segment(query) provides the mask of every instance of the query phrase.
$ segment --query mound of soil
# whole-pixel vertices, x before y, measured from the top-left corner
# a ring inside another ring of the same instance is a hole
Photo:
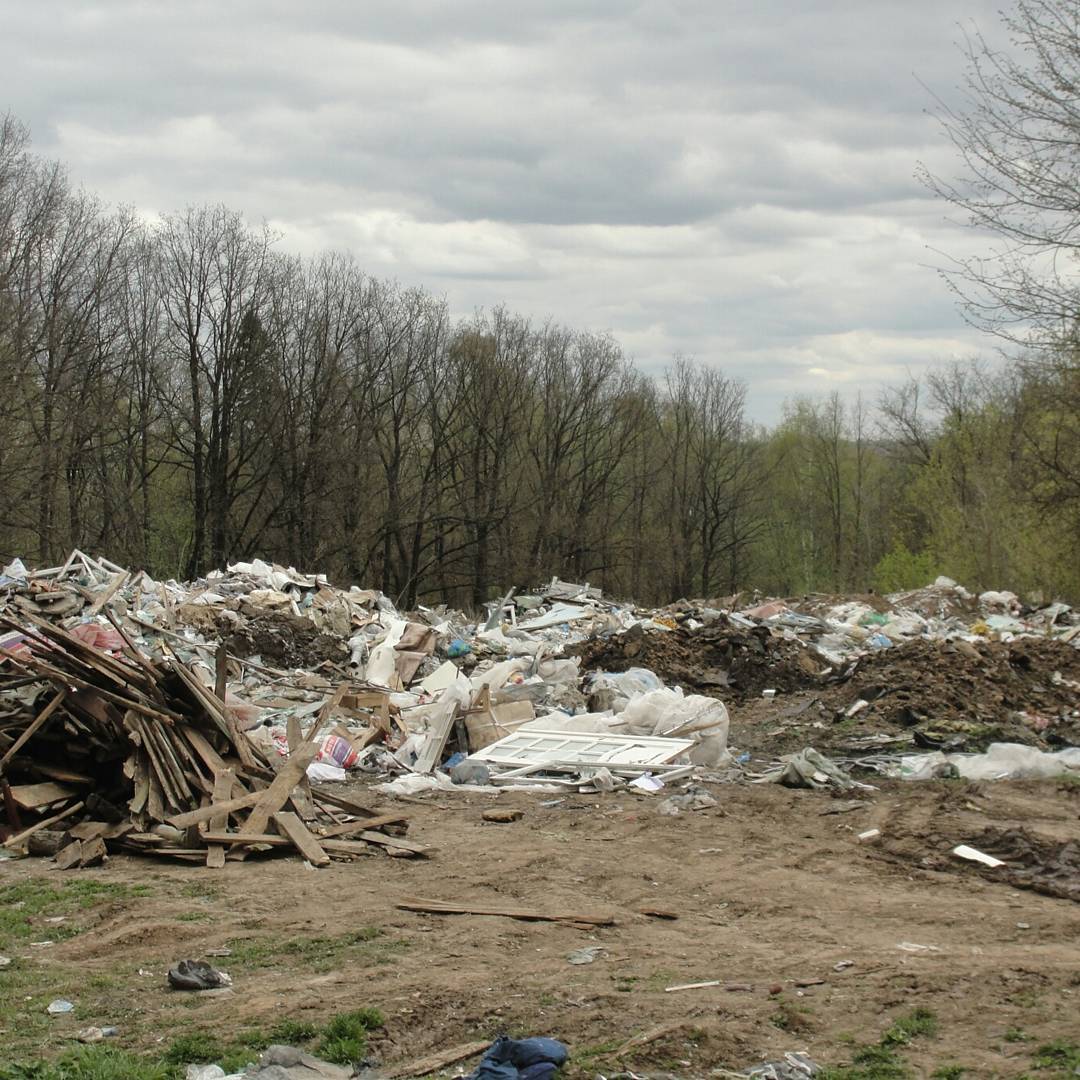
[[[918,639],[864,656],[844,685],[830,689],[823,694],[824,703],[842,714],[861,698],[871,703],[857,715],[864,726],[879,730],[921,727],[945,733],[962,733],[981,743],[1002,740],[1041,744],[1050,741],[1080,742],[1080,650],[1062,642],[1029,638],[1006,643],[942,642]]]
[[[612,637],[590,641],[578,647],[582,670],[621,672],[633,667],[647,667],[667,684],[736,702],[759,696],[768,687],[784,693],[819,685],[818,674],[824,665],[800,642],[774,637],[766,626],[748,630],[732,626],[724,620],[693,631],[680,627],[672,631],[644,631],[639,627]]]
[[[749,631],[722,621],[697,630],[645,631],[638,628],[616,636],[584,643],[578,648],[583,670],[624,671],[631,667],[648,667],[667,684],[723,699],[730,706],[749,708],[752,724],[776,739],[775,719],[789,729],[793,743],[829,746],[863,733],[898,734],[918,732],[923,746],[954,742],[957,748],[978,750],[997,740],[1044,746],[1080,743],[1080,650],[1061,641],[1026,638],[1007,643],[916,639],[865,655],[840,670],[831,670],[811,644],[775,636],[764,626]],[[770,687],[779,693],[774,702],[755,701]],[[847,713],[861,699],[869,703],[848,718]],[[760,741],[742,734],[748,747]],[[816,730],[799,733],[798,729],[810,725]]]
[[[242,658],[260,656],[266,665],[289,670],[300,668],[311,670],[328,661],[339,665],[348,659],[348,648],[340,637],[320,631],[309,618],[298,618],[290,613],[249,608],[246,612],[242,608],[243,622],[229,633],[229,651]]]

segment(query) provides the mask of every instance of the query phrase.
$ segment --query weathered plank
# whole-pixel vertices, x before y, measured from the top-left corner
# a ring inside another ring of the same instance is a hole
[[[280,831],[289,839],[309,862],[317,866],[323,866],[330,863],[330,857],[296,814],[282,811],[273,815],[275,823]]]

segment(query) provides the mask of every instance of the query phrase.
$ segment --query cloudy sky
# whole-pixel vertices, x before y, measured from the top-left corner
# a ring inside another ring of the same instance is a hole
[[[77,183],[148,213],[220,200],[276,227],[287,250],[349,249],[366,269],[446,296],[456,314],[502,302],[533,317],[612,332],[643,368],[658,372],[674,353],[689,354],[746,380],[755,417],[774,421],[785,398],[796,393],[866,392],[937,362],[991,350],[964,322],[932,267],[978,244],[912,177],[918,161],[952,176],[956,162],[928,111],[930,89],[949,100],[960,82],[959,25],[999,33],[993,0],[501,0],[188,0],[184,3],[1,0],[0,103],[30,125],[38,151],[64,160]]]

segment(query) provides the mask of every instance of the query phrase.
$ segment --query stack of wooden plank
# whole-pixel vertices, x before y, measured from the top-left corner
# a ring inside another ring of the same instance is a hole
[[[129,850],[221,867],[226,858],[242,859],[253,850],[296,850],[315,865],[367,855],[379,848],[396,857],[424,855],[427,849],[400,836],[408,824],[401,815],[383,815],[334,793],[312,791],[305,770],[318,751],[313,737],[351,687],[345,683],[327,700],[305,733],[295,717],[289,726],[289,757],[265,756],[239,728],[224,698],[224,651],[217,693],[208,687],[173,653],[151,661],[133,643],[110,612],[105,613],[126,645],[121,655],[110,655],[36,615],[21,611],[18,623],[0,615],[0,626],[26,635],[18,651],[0,650],[0,800],[3,804],[0,839],[7,848],[34,847],[46,832],[58,838],[57,860],[61,866],[85,866],[101,860],[108,851]]]

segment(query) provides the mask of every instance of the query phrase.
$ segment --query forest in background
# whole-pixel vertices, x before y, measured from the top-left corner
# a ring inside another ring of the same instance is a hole
[[[1068,336],[1055,348],[993,365],[948,365],[869,399],[834,395],[789,400],[782,421],[769,430],[748,420],[745,385],[723,374],[722,356],[707,364],[676,356],[658,378],[641,372],[610,335],[539,322],[499,307],[454,320],[441,297],[369,275],[347,255],[331,252],[306,260],[279,251],[275,236],[222,205],[193,207],[148,223],[74,186],[62,166],[32,153],[27,129],[10,115],[0,121],[0,555],[49,566],[76,545],[160,577],[190,577],[253,555],[383,590],[402,605],[444,602],[477,607],[512,584],[525,587],[558,575],[646,603],[751,590],[779,594],[915,587],[944,573],[966,584],[1080,600],[1080,368]]]

